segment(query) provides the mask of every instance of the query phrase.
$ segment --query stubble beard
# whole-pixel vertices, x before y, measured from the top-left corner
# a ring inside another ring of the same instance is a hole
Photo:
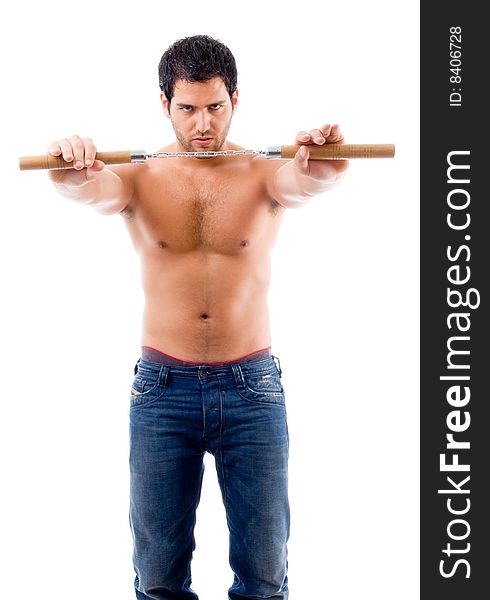
[[[192,144],[193,138],[203,136],[201,137],[206,137],[206,133],[202,134],[198,133],[194,134],[191,138],[186,138],[180,130],[175,125],[172,120],[172,124],[175,134],[177,140],[186,152],[207,151],[219,151],[224,145],[231,123],[231,117],[225,129],[220,136],[215,135],[209,136],[214,138],[212,145],[202,148],[195,148]],[[213,157],[195,157],[197,158],[206,160]]]

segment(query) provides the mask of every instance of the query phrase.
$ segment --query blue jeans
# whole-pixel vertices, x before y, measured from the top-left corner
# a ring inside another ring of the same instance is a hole
[[[206,451],[213,454],[229,529],[229,560],[235,578],[228,592],[230,600],[261,599],[286,600],[288,596],[287,573],[287,541],[289,537],[289,508],[287,486],[287,468],[289,444],[284,393],[280,371],[272,355],[265,359],[242,363],[236,362],[223,365],[171,366],[138,359],[130,399],[130,507],[129,516],[134,545],[135,592],[137,600],[198,600],[191,588],[191,559],[195,547],[194,530],[204,468],[203,458]]]

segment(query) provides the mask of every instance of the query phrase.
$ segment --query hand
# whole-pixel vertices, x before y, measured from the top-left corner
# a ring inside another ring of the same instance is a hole
[[[309,160],[309,152],[307,146],[314,144],[318,145],[329,144],[344,144],[344,138],[337,123],[333,125],[327,124],[318,129],[314,129],[309,132],[303,131],[299,132],[296,137],[295,143],[302,146],[295,155],[294,164],[301,174],[309,176],[316,180],[334,183],[347,169],[349,165],[349,160]]]
[[[75,168],[71,169],[57,169],[48,171],[48,176],[54,183],[63,184],[70,186],[78,186],[82,185],[93,178],[93,174],[104,169],[105,162],[95,159],[96,152],[96,148],[91,138],[81,138],[76,134],[71,137],[52,142],[48,148],[48,154],[54,156],[58,156],[62,155],[64,160],[68,162],[73,162]]]

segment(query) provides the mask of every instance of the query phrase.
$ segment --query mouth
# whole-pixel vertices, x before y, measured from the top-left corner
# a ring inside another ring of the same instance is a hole
[[[206,146],[212,143],[213,142],[213,138],[211,137],[196,137],[198,138],[194,138],[193,141],[194,142],[200,146]]]

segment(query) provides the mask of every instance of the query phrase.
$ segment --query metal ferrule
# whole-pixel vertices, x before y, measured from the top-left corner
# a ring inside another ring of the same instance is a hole
[[[266,158],[269,159],[277,159],[282,157],[281,148],[281,146],[270,146],[266,148]]]
[[[131,162],[134,163],[142,163],[146,162],[147,158],[147,154],[146,151],[142,150],[138,150],[134,151],[131,151]]]

